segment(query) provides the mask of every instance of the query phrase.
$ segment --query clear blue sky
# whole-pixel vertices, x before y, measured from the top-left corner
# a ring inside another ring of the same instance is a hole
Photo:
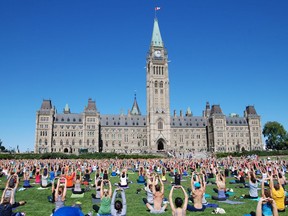
[[[288,131],[288,84],[288,0],[282,0],[128,0],[40,0],[1,0],[0,5],[0,73],[1,77],[0,92],[0,137],[7,148],[19,146],[21,151],[34,148],[35,116],[41,105],[43,99],[50,99],[60,113],[67,102],[74,113],[82,112],[90,97],[96,101],[97,107],[101,114],[118,114],[131,108],[135,89],[141,112],[146,113],[145,65],[147,52],[151,41],[155,5],[162,8],[157,14],[162,37],[169,54],[170,91],[171,111],[190,108],[195,116],[201,115],[207,100],[212,104],[220,104],[224,114],[237,113],[242,116],[246,105],[253,105],[261,116],[263,125],[268,121],[279,121]]]

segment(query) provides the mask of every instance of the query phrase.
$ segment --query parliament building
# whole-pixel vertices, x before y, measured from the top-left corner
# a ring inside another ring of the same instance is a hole
[[[43,100],[41,107],[36,113],[35,148],[35,153],[56,152],[60,152],[77,154],[80,152],[109,152],[132,153],[164,151],[190,151],[199,152],[203,151],[218,152],[231,152],[244,150],[262,150],[263,148],[260,117],[253,106],[246,106],[243,117],[235,114],[225,115],[222,111],[220,105],[210,105],[208,101],[204,107],[202,116],[194,116],[189,108],[185,113],[170,112],[170,85],[168,69],[168,58],[167,51],[163,43],[157,18],[155,19],[153,28],[152,39],[146,60],[146,115],[142,115],[136,100],[136,95],[131,109],[127,114],[101,115],[97,108],[94,100],[89,99],[82,113],[71,113],[67,104],[62,113],[58,113],[53,105],[51,100]]]

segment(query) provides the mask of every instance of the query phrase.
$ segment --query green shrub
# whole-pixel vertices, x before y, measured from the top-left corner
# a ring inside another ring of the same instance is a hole
[[[32,153],[14,154],[10,154],[4,153],[6,154],[0,154],[0,159],[55,159],[59,158],[64,159],[116,159],[114,158],[123,159],[142,159],[157,158],[161,158],[160,156],[150,155],[130,154],[126,154],[106,153],[88,153],[77,155],[72,154],[56,153],[52,153],[36,154]]]
[[[259,156],[273,156],[284,155],[288,155],[288,150],[268,151],[261,151],[257,150],[259,151],[250,151],[238,152],[222,153],[216,153],[217,158],[221,158],[226,157],[230,155],[232,155],[234,157],[238,157],[251,155],[255,154]]]

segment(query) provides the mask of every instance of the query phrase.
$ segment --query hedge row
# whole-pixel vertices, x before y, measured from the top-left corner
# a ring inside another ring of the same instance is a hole
[[[59,158],[64,159],[116,159],[114,158],[123,159],[131,159],[135,158],[142,159],[156,158],[160,158],[161,156],[150,155],[126,154],[106,153],[89,153],[77,155],[72,154],[56,153],[33,154],[26,154],[28,153],[22,154],[8,154],[4,153],[6,154],[0,154],[0,159],[55,159]]]
[[[235,156],[233,157],[238,157],[252,155],[254,154],[260,156],[273,156],[284,155],[288,155],[288,150],[269,151],[267,150],[265,151],[249,151],[228,153],[218,153],[216,154],[217,158],[221,158],[226,157],[230,155]]]

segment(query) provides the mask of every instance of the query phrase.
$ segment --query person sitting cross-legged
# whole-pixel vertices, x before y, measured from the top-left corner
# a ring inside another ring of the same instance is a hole
[[[194,171],[192,174],[191,182],[192,196],[194,204],[193,206],[191,205],[187,205],[187,210],[190,211],[194,211],[192,212],[199,211],[203,211],[205,210],[205,206],[202,204],[202,200],[206,189],[206,187],[205,183],[202,183],[202,179],[203,178],[199,177],[200,184],[198,181],[195,185],[194,182],[194,177],[197,177],[197,173],[196,175]]]
[[[81,184],[82,180],[81,172],[80,171],[79,175],[76,175],[76,179],[74,184],[74,188],[72,189],[72,193],[75,194],[82,194],[84,193],[84,189],[81,188]]]
[[[217,193],[219,194],[216,196],[212,196],[212,198],[213,200],[224,201],[227,199],[226,189],[225,176],[225,175],[219,172],[216,176],[216,178],[217,190],[216,188],[212,189]]]
[[[102,180],[101,183],[100,193],[101,199],[100,207],[97,205],[93,205],[93,209],[97,212],[98,212],[98,215],[111,215],[111,204],[112,190],[112,186],[110,181],[108,180]],[[109,189],[104,189],[104,184],[107,183],[108,183]]]
[[[158,214],[160,213],[164,213],[167,206],[167,204],[166,204],[162,206],[162,204],[164,196],[164,185],[160,177],[158,175],[157,178],[159,179],[161,186],[155,183],[156,181],[156,176],[154,176],[153,179],[152,185],[152,189],[154,197],[154,206],[150,205],[145,197],[143,200],[146,206],[150,211],[150,213]]]

